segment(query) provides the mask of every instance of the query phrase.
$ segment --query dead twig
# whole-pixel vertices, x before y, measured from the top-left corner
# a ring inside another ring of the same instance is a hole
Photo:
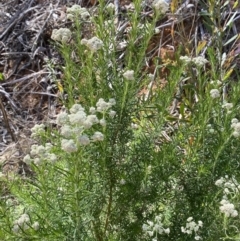
[[[9,99],[8,100],[11,104],[17,111],[19,113],[21,113],[21,111],[16,105],[14,102],[10,97],[9,93],[7,93],[0,85],[0,94],[2,94],[6,97],[5,98]]]
[[[114,0],[115,12],[115,20],[114,21],[116,29],[118,28],[119,22],[119,8],[120,10],[119,0]]]
[[[46,70],[41,70],[41,71],[31,74],[28,75],[18,79],[11,81],[6,82],[1,84],[1,86],[5,86],[14,84],[20,82],[24,81],[29,80],[29,79],[42,74],[49,74],[49,72],[44,71]]]
[[[36,38],[32,46],[32,54],[31,58],[34,59],[35,55],[35,51],[37,47],[38,42],[41,36],[45,29],[45,27],[49,21],[49,19],[50,19],[52,15],[54,10],[52,9],[51,8],[50,12],[47,17],[42,27],[41,28],[41,29],[38,33]]]
[[[8,119],[6,111],[2,101],[1,95],[0,97],[0,108],[2,112],[4,121],[5,124],[7,129],[9,132],[11,136],[13,141],[16,142],[17,140],[14,134],[11,129]]]
[[[21,21],[26,14],[39,7],[40,6],[37,6],[30,8],[24,11],[18,15],[16,16],[14,16],[14,20],[11,20],[11,22],[8,27],[4,30],[0,36],[0,40],[2,40],[7,33],[19,22]]]

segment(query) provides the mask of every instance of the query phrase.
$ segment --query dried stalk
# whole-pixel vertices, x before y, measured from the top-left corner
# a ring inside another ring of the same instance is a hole
[[[4,121],[7,129],[9,132],[11,136],[13,141],[16,142],[17,140],[14,134],[11,129],[8,119],[6,111],[2,101],[1,95],[0,97],[0,108],[2,112]]]

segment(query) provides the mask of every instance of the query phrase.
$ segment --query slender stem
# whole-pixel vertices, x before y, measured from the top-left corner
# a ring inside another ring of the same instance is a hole
[[[124,84],[124,90],[121,106],[121,107],[120,122],[122,119],[123,110],[124,108],[126,103],[124,102],[126,102],[129,86],[129,81],[127,80],[123,80],[125,81]]]
[[[81,213],[80,206],[81,208],[80,199],[80,179],[79,177],[81,168],[80,161],[82,161],[75,157],[75,158],[72,159],[75,160],[74,175],[73,183],[74,187],[75,203],[75,207],[73,211],[75,212],[75,225],[76,223],[75,229],[74,240],[78,241],[80,239],[81,235],[81,227],[80,229],[81,223]],[[81,157],[81,153],[78,153],[78,157]]]
[[[111,214],[112,201],[113,195],[112,191],[113,191],[112,175],[112,172],[110,168],[110,185],[109,194],[109,198],[107,210],[107,215],[105,223],[104,231],[104,235],[106,235],[106,232],[108,227],[110,214]]]

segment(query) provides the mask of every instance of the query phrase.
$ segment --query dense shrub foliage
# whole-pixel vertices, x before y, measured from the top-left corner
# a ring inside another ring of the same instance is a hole
[[[107,7],[100,1],[97,14],[93,15],[85,9],[76,6],[68,11],[68,18],[73,20],[73,28],[54,31],[52,38],[64,57],[64,79],[58,85],[62,94],[63,110],[58,114],[54,128],[46,123],[34,126],[31,137],[37,141],[22,160],[33,169],[34,176],[1,175],[1,185],[8,187],[8,193],[2,193],[0,211],[0,240],[85,241],[119,241],[162,240],[166,241],[203,240],[239,240],[240,180],[239,167],[240,143],[239,100],[239,87],[221,67],[221,49],[209,47],[204,55],[187,55],[176,51],[176,59],[163,63],[154,58],[155,72],[151,73],[146,70],[146,55],[150,40],[156,34],[155,26],[169,8],[165,1],[158,0],[153,3],[154,14],[151,19],[140,19],[142,6],[140,1],[134,1],[134,11],[129,12],[127,16],[130,23],[125,39],[116,27],[114,11],[111,4]],[[92,36],[83,38],[82,31],[86,23],[92,24]],[[166,77],[161,75],[163,69],[168,71]]]

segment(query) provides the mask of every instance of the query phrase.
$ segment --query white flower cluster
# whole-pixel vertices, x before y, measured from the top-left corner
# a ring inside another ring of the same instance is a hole
[[[170,229],[168,228],[164,228],[163,225],[162,221],[162,217],[159,215],[160,216],[156,216],[154,222],[148,220],[147,223],[148,224],[143,224],[142,229],[145,233],[146,233],[151,237],[153,237],[152,241],[158,240],[157,239],[157,235],[160,234],[160,235],[166,233],[164,234],[168,234],[170,233]],[[152,236],[156,235],[155,236],[155,237]]]
[[[196,56],[198,57],[194,57],[192,60],[193,63],[197,66],[201,67],[205,65],[207,62],[208,64],[208,59],[207,61],[204,57],[200,56]]]
[[[28,214],[25,213],[21,215],[18,219],[14,221],[12,230],[14,233],[18,233],[20,230],[24,230],[24,231],[30,228],[31,226],[34,230],[38,230],[39,228],[39,224],[38,222],[34,222],[32,225]]]
[[[184,233],[191,235],[193,232],[195,235],[195,240],[199,240],[202,238],[198,235],[199,229],[203,226],[203,222],[202,221],[198,221],[198,223],[194,222],[192,217],[189,217],[187,220],[186,227],[181,227],[181,231]]]
[[[215,99],[220,97],[220,93],[218,89],[211,89],[210,94],[211,98]]]
[[[45,130],[45,125],[43,124],[39,124],[41,125],[36,124],[32,129],[31,127],[31,134],[32,132],[31,136],[33,139],[38,137],[42,135],[45,131],[44,128]]]
[[[219,203],[223,206],[220,206],[220,211],[225,214],[226,217],[234,217],[238,216],[238,214],[237,210],[235,210],[234,204],[230,203],[229,200],[226,200],[224,199]]]
[[[214,86],[218,87],[222,86],[222,82],[219,80],[214,80],[216,81],[212,80],[211,79],[210,84],[212,84]]]
[[[52,32],[51,38],[56,41],[58,41],[64,43],[68,42],[70,39],[72,35],[71,31],[67,28],[62,28],[58,29],[54,29]]]
[[[226,217],[234,217],[238,216],[238,213],[236,209],[235,211],[235,207],[234,204],[230,203],[230,202],[228,199],[228,195],[230,194],[234,195],[239,193],[240,191],[240,185],[234,177],[233,177],[230,179],[227,175],[224,177],[222,177],[215,182],[215,185],[224,189],[223,190],[224,195],[221,202],[220,201],[221,206],[220,207],[220,211],[225,214]]]
[[[41,145],[37,145],[35,144],[31,146],[30,156],[28,153],[23,159],[23,163],[24,162],[27,164],[31,164],[32,162],[36,165],[40,165],[41,164],[45,161],[47,161],[51,163],[55,163],[57,160],[57,156],[53,153],[51,153],[52,145],[51,143],[46,143],[45,146]]]
[[[106,120],[103,118],[99,120],[96,114],[98,112],[103,114],[107,113],[111,118],[115,116],[116,112],[110,109],[116,103],[115,99],[111,99],[107,102],[100,98],[96,104],[96,108],[91,106],[89,110],[90,114],[87,115],[83,107],[79,104],[74,104],[70,110],[70,114],[63,112],[58,115],[56,121],[57,125],[61,126],[60,133],[63,138],[61,141],[61,148],[65,151],[71,153],[77,151],[79,146],[84,146],[88,145],[92,142],[104,141],[104,136],[101,132],[97,131],[90,137],[83,132],[89,129],[95,124],[99,124],[104,127],[106,124]]]
[[[106,5],[106,9],[110,11],[114,11],[115,9],[115,5],[113,3],[109,3]]]
[[[205,127],[207,127],[207,131],[212,134],[216,132],[215,131],[212,125],[210,124],[209,124]]]
[[[159,13],[164,14],[168,11],[169,7],[169,3],[167,1],[163,0],[154,0],[152,4],[152,6],[155,10],[161,12]]]
[[[223,109],[226,109],[228,114],[231,113],[231,109],[233,108],[233,103],[224,102],[222,106]]]
[[[128,70],[123,73],[123,77],[127,80],[134,80],[134,71],[132,70]]]
[[[240,137],[240,123],[237,118],[233,118],[231,121],[231,128],[235,130],[233,131],[232,135],[236,138]]]
[[[231,193],[235,194],[240,192],[240,185],[234,177],[233,177],[230,179],[227,175],[224,177],[222,177],[215,182],[215,184],[216,186],[224,188],[224,194],[228,194]]]
[[[205,58],[201,56],[196,56],[198,57],[191,58],[187,56],[181,56],[180,59],[182,61],[186,64],[193,63],[197,66],[200,67],[204,66],[207,62],[208,64],[208,62]]]
[[[84,20],[84,21],[89,19],[90,15],[86,8],[83,8],[79,5],[76,4],[74,5],[66,10],[67,14],[67,19],[69,19],[73,21],[77,18],[80,17],[80,19]]]
[[[105,102],[104,99],[100,98],[96,104],[97,110],[96,108],[97,112],[103,113],[107,111],[109,109],[114,105],[116,104],[116,103],[115,99],[111,98],[110,100],[109,98],[109,102]],[[112,110],[109,111],[112,113],[109,113],[111,117],[114,117],[116,113],[115,110],[113,113]]]
[[[103,41],[96,37],[93,37],[93,38],[86,40],[88,39],[82,39],[81,42],[82,45],[86,45],[92,52],[96,52],[102,48],[104,46]]]

